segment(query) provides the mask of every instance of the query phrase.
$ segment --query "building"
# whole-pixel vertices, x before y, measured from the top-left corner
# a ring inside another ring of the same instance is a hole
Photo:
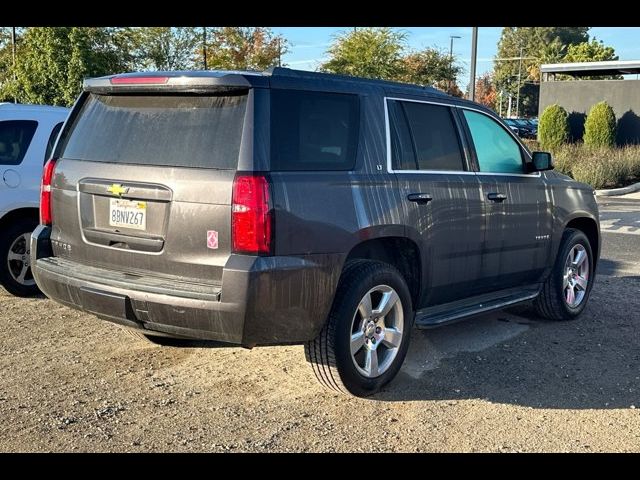
[[[541,66],[542,81],[540,85],[539,114],[548,106],[556,103],[565,108],[569,115],[570,133],[573,141],[582,139],[586,116],[592,106],[601,101],[605,101],[613,108],[618,122],[617,129],[617,141],[619,145],[630,144],[640,144],[640,82],[637,78],[640,73],[640,61],[615,61],[545,64]],[[622,79],[618,80],[604,79],[584,79],[602,76],[621,76],[624,75],[635,75],[635,79]],[[566,75],[578,80],[557,80],[558,75]]]

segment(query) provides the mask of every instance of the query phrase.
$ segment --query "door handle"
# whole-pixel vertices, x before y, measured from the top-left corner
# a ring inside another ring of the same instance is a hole
[[[495,202],[500,203],[507,199],[506,195],[502,193],[488,193],[487,198],[491,201]]]
[[[429,194],[425,193],[414,193],[407,196],[408,200],[414,202],[421,204],[425,204],[431,201],[433,197]]]

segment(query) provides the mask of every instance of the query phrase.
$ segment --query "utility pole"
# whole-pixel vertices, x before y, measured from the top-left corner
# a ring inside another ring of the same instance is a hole
[[[519,65],[518,78],[517,89],[516,110],[516,117],[520,119],[519,112],[519,100],[520,96],[521,74],[522,63],[523,53],[523,46],[521,46],[520,49]]]
[[[204,70],[208,70],[207,61],[207,41],[206,37],[207,31],[207,27],[203,27],[203,56]]]
[[[471,101],[475,101],[475,86],[477,51],[478,27],[473,27],[472,34],[472,50],[471,55],[470,78],[470,93],[469,97]]]
[[[13,71],[13,75],[14,81],[15,83],[17,79],[16,66],[16,27],[12,27],[12,51]],[[14,103],[17,103],[17,99],[14,94]]]

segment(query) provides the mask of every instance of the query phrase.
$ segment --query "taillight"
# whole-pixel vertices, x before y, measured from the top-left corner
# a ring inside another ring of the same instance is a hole
[[[51,185],[57,159],[53,158],[46,162],[44,167],[41,185],[40,206],[40,223],[44,225],[52,225]]]
[[[260,254],[267,254],[271,252],[272,234],[272,213],[270,209],[270,201],[269,184],[265,176],[253,174],[237,174],[233,183],[232,206],[232,243],[233,251],[237,253]]]

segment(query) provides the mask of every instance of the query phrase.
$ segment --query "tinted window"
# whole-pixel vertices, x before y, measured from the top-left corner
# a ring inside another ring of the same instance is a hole
[[[49,159],[59,133],[63,125],[63,121],[54,126],[50,135],[46,148],[44,160],[45,162]]]
[[[62,156],[66,158],[102,162],[161,165],[225,169],[235,169],[237,165],[247,100],[247,95],[201,96],[175,95],[121,95],[115,96],[91,94],[85,102],[67,137]]]
[[[398,138],[394,141],[398,142],[400,155],[394,163],[400,169],[457,171],[464,170],[464,162],[456,128],[449,107],[424,103],[410,102],[393,102],[395,111],[391,118],[398,122],[395,128]],[[408,136],[406,132],[407,125],[410,133],[412,152],[408,146]]]
[[[392,154],[392,165],[395,170],[417,170],[418,168],[413,141],[403,106],[401,102],[393,101],[388,101]]]
[[[519,145],[512,136],[507,133],[503,127],[487,115],[465,109],[463,112],[470,130],[481,172],[510,173],[523,173],[522,153]]]
[[[354,168],[359,125],[359,101],[356,95],[280,90],[273,90],[271,96],[271,168],[275,171],[292,170],[349,170]]]
[[[0,164],[7,165],[17,165],[22,162],[37,128],[38,122],[32,121],[18,120],[20,121],[0,121]]]

